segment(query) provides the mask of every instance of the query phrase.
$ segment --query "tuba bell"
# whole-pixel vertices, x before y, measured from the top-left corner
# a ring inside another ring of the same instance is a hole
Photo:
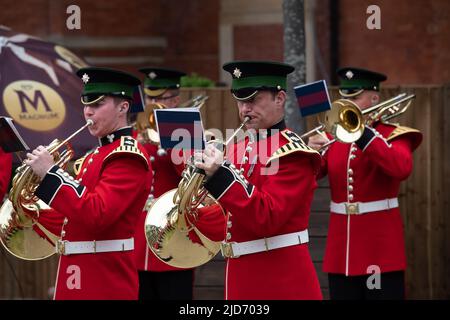
[[[56,253],[55,246],[59,237],[51,232],[38,222],[39,212],[49,208],[45,203],[34,195],[34,194],[42,179],[34,173],[31,168],[23,162],[16,170],[12,183],[8,198],[4,202],[0,210],[0,241],[7,251],[18,258],[25,260],[42,260]],[[86,124],[62,142],[56,139],[51,142],[46,148],[53,157],[56,164],[65,169],[68,163],[73,157],[74,151],[68,141],[88,126],[92,125],[93,121],[89,119]],[[63,147],[66,147],[61,151],[58,150]]]
[[[217,200],[212,197],[203,186],[205,174],[195,167],[191,157],[182,173],[182,178],[177,189],[170,190],[154,201],[147,212],[144,228],[147,243],[150,249],[160,260],[169,265],[180,268],[194,268],[210,261],[220,251],[220,242],[214,241],[205,236],[195,225],[198,218],[197,209],[214,206],[218,206],[225,216],[225,212]],[[250,119],[247,116],[236,132],[224,143],[216,140],[207,142],[223,146],[223,150]],[[191,231],[195,234],[199,241],[192,241]]]

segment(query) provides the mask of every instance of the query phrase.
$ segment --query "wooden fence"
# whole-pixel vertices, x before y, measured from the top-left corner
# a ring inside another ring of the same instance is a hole
[[[407,276],[407,298],[412,299],[450,299],[450,210],[447,192],[450,188],[450,148],[447,144],[450,140],[450,86],[431,86],[411,87],[387,87],[382,90],[382,100],[391,97],[401,92],[415,93],[416,98],[408,111],[397,119],[400,124],[420,129],[424,136],[424,140],[414,155],[414,172],[402,185],[399,199],[404,221],[408,263]],[[19,260],[10,255],[1,247],[0,268],[0,299],[48,299],[56,274],[57,256],[37,262]],[[199,94],[206,94],[209,98],[202,109],[202,117],[206,128],[216,128],[222,130],[238,128],[239,122],[236,105],[227,88],[212,88],[208,89],[182,90],[182,102]],[[328,297],[327,276],[321,270],[328,225],[329,187],[326,179],[322,179],[316,192],[311,212],[310,225],[310,246],[312,258],[318,274],[324,296]],[[196,269],[194,295],[195,299],[223,299],[225,262],[219,254],[210,262]],[[337,97],[337,88],[329,88],[333,99]],[[309,118],[306,126],[310,128],[316,124]]]

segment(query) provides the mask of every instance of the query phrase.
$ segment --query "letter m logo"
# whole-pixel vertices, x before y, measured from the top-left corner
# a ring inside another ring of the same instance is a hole
[[[35,90],[34,92],[34,96],[31,98],[22,91],[14,90],[17,94],[20,102],[21,107],[21,111],[22,113],[26,113],[28,112],[28,108],[26,107],[31,106],[36,111],[38,111],[39,106],[43,106],[46,112],[51,112],[51,110],[44,96],[40,90]]]

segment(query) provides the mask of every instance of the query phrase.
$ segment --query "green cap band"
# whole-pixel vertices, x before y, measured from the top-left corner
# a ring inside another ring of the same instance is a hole
[[[379,82],[373,81],[374,80],[363,79],[351,80],[341,79],[340,89],[352,89],[356,88],[361,89],[370,89],[374,90],[375,88],[379,89]]]
[[[89,83],[85,84],[83,90],[82,95],[97,94],[106,94],[119,93],[124,92],[124,96],[131,97],[133,97],[133,87],[128,85],[115,83],[99,82],[95,83]]]
[[[280,88],[286,90],[287,85],[285,76],[251,76],[253,77],[238,78],[234,78],[232,82],[232,89],[237,90],[245,88],[254,87],[256,88],[265,86],[268,87],[272,87],[276,88],[276,87],[280,86]]]

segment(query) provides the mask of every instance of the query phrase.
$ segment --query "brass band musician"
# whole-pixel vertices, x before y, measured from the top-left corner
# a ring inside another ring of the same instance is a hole
[[[328,175],[331,193],[331,212],[323,266],[323,270],[328,273],[330,295],[330,299],[403,299],[405,295],[404,281],[406,265],[405,247],[402,220],[398,206],[399,184],[411,174],[413,166],[413,152],[421,142],[422,136],[417,130],[376,120],[372,125],[366,125],[360,139],[353,143],[336,142],[328,146],[323,153],[321,169],[318,178]],[[340,96],[354,102],[363,110],[375,105],[380,101],[380,83],[388,78],[383,74],[361,68],[345,67],[337,71],[340,78]],[[315,135],[309,139],[308,145],[317,150],[328,141],[331,136]],[[381,280],[378,284],[370,278],[374,273],[379,274]]]

